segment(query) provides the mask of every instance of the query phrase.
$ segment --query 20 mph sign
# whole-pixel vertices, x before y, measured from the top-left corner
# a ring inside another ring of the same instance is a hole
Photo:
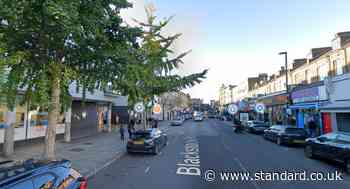
[[[142,113],[143,112],[145,108],[142,102],[139,102],[135,104],[134,107],[134,111],[138,113]]]
[[[238,108],[237,105],[233,104],[230,104],[228,107],[228,112],[232,115],[236,114],[238,112]]]

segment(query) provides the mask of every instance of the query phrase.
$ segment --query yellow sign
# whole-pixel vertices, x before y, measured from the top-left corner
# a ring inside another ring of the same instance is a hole
[[[153,113],[156,114],[160,114],[162,110],[161,105],[159,104],[155,104],[153,107]]]

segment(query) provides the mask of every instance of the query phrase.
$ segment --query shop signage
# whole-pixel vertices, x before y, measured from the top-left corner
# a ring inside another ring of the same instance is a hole
[[[318,87],[314,87],[312,88],[308,88],[299,90],[292,92],[292,97],[293,103],[310,102],[314,101],[318,101],[319,99],[319,89]]]

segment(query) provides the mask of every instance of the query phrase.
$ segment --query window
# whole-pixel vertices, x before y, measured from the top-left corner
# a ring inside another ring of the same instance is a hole
[[[37,189],[53,189],[55,183],[56,177],[51,174],[45,174],[34,178],[34,188]]]
[[[338,130],[342,132],[350,132],[350,113],[337,113],[336,116]]]
[[[33,189],[33,184],[32,180],[28,180],[20,183],[16,183],[15,185],[9,187],[8,189]]]
[[[31,122],[30,126],[34,127],[37,126],[47,126],[48,124],[48,116],[47,112],[38,112],[38,113],[31,115]]]

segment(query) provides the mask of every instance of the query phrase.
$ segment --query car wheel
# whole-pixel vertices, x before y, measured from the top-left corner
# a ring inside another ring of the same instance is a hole
[[[277,137],[276,143],[279,145],[282,145],[282,141],[281,137]]]
[[[159,149],[158,145],[155,145],[153,153],[154,155],[158,155],[159,153]]]
[[[305,145],[304,153],[306,157],[312,159],[314,156],[312,146],[308,145],[306,147]]]

